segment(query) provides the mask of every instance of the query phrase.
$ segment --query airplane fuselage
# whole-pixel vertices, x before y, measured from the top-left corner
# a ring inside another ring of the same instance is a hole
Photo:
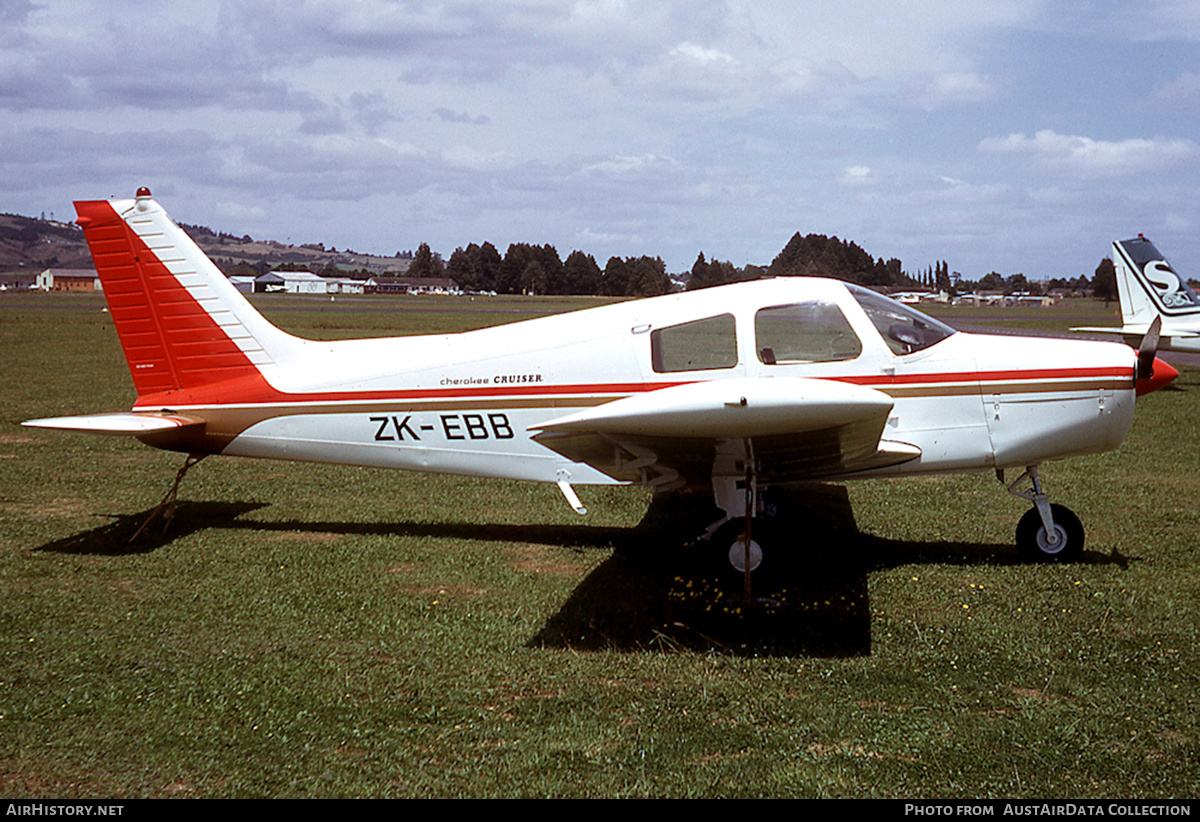
[[[809,278],[754,282],[597,308],[456,334],[327,342],[301,341],[287,361],[261,365],[261,379],[195,391],[172,391],[140,397],[135,410],[177,413],[206,420],[204,435],[165,443],[179,450],[548,481],[568,476],[573,483],[611,483],[619,480],[547,449],[532,437],[539,425],[572,412],[675,386],[725,380],[817,379],[873,388],[895,401],[882,436],[920,449],[917,458],[867,473],[898,475],[1017,466],[1116,447],[1130,425],[1134,404],[1132,351],[1120,344],[951,334],[927,349],[904,355],[894,353],[843,283]],[[755,326],[756,313],[767,308],[815,301],[836,305],[859,344],[855,357],[824,362],[762,362]],[[731,316],[735,354],[717,366],[671,371],[655,370],[651,332],[723,316]],[[685,418],[670,433],[690,437],[695,421]],[[150,434],[146,441],[161,445],[165,437]]]
[[[810,480],[1024,468],[1011,490],[1035,503],[1017,530],[1022,552],[1039,559],[1072,559],[1082,550],[1083,531],[1073,513],[1049,503],[1036,474],[1040,462],[1117,448],[1131,424],[1136,395],[1168,382],[1175,372],[1119,343],[966,334],[866,288],[830,279],[796,277],[748,282],[616,304],[456,334],[322,342],[297,338],[270,324],[232,285],[143,188],[134,200],[75,203],[139,397],[131,412],[28,421],[29,426],[135,436],[150,445],[184,452],[332,463],[554,482],[577,512],[584,513],[573,484],[639,483],[659,491],[710,484],[726,517],[744,517],[748,529],[764,487]],[[1015,490],[1027,478],[1032,490]]]

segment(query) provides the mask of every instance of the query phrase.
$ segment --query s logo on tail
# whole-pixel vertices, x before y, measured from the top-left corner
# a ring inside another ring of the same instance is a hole
[[[1123,323],[1121,327],[1078,327],[1071,330],[1092,333],[1119,334],[1130,344],[1136,346],[1157,318],[1161,319],[1160,348],[1170,351],[1200,352],[1200,299],[1153,244],[1142,235],[1135,238],[1113,242],[1112,255]]]
[[[1137,306],[1139,301],[1130,293],[1135,284],[1153,299],[1156,308],[1169,315],[1174,314],[1200,312],[1200,300],[1154,245],[1142,235],[1136,238],[1113,243],[1113,258],[1117,273],[1118,287],[1123,301],[1129,296],[1129,303]]]

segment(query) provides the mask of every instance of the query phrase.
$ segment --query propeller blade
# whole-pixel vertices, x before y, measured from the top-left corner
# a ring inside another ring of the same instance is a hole
[[[1153,366],[1157,351],[1161,329],[1162,319],[1161,315],[1156,316],[1138,348],[1138,354],[1136,376],[1137,380],[1147,379],[1153,376]]]

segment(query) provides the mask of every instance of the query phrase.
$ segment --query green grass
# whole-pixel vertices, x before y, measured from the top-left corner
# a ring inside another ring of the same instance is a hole
[[[678,545],[679,522],[705,520],[704,499],[654,503],[640,489],[578,489],[591,514],[579,519],[550,486],[212,457],[191,470],[169,535],[126,547],[123,541],[164,493],[182,458],[127,441],[23,430],[20,419],[127,408],[133,391],[113,329],[96,297],[58,295],[51,299],[0,298],[0,793],[10,797],[594,797],[1196,797],[1199,792],[1200,477],[1200,370],[1185,368],[1175,386],[1140,401],[1134,427],[1120,451],[1044,466],[1051,497],[1077,510],[1089,531],[1084,561],[1069,567],[1018,564],[1011,535],[1024,506],[988,474],[812,487],[792,498],[792,551],[775,553],[758,589],[779,604],[753,612],[739,608],[740,580],[727,578],[702,545]],[[563,306],[535,299],[485,303],[523,313],[457,313],[458,302],[360,300],[363,312],[316,312],[314,301],[263,299],[258,303],[290,331],[324,337],[439,331],[519,318]]]

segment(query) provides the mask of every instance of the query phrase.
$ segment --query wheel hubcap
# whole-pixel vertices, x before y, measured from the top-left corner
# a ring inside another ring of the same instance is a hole
[[[1052,544],[1047,537],[1047,533],[1045,528],[1039,528],[1036,539],[1039,550],[1047,554],[1054,555],[1059,553],[1067,547],[1067,536],[1065,531],[1061,525],[1055,524],[1054,529],[1057,538]]]
[[[739,537],[734,542],[729,551],[729,560],[732,566],[740,573],[744,573],[746,569],[745,565],[746,555],[744,537]],[[757,569],[762,559],[762,549],[755,540],[751,539],[750,544],[750,571]]]

